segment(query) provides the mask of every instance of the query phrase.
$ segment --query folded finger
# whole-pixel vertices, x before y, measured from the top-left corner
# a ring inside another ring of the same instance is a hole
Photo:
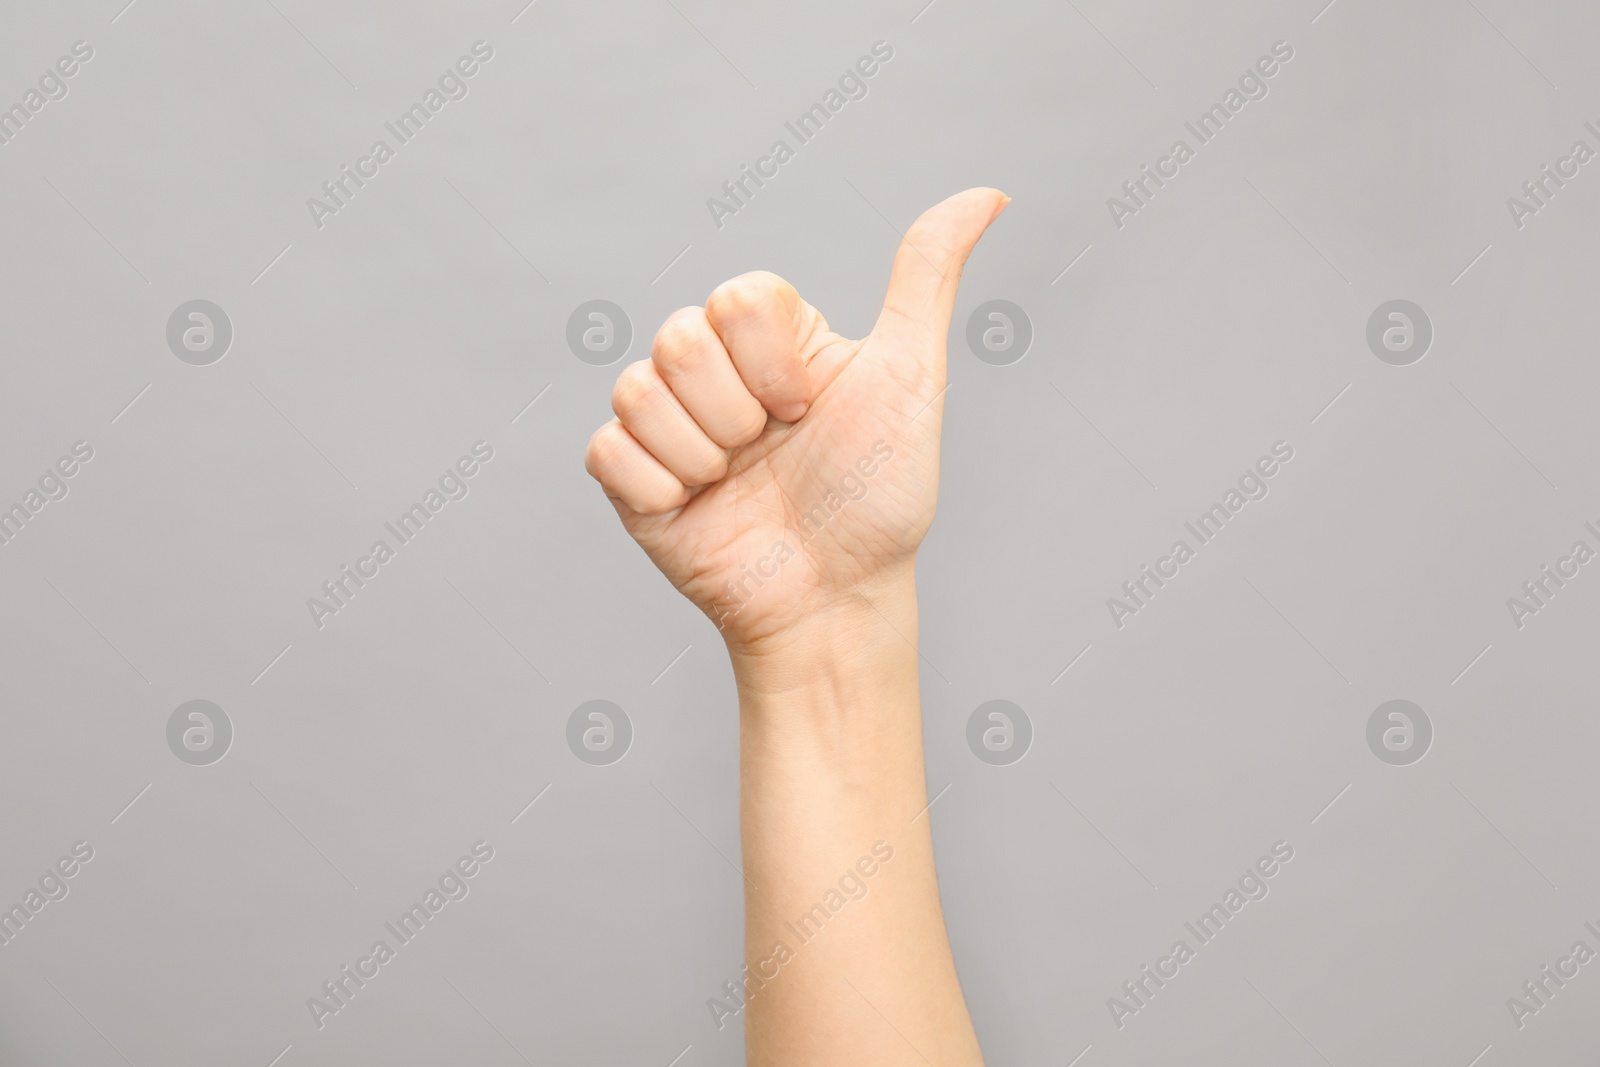
[[[720,480],[728,469],[727,453],[711,439],[667,385],[652,360],[636,362],[625,369],[614,387],[612,400],[613,408],[623,427],[685,486],[705,485]]]
[[[707,319],[724,344],[745,386],[767,411],[782,421],[793,422],[802,417],[812,398],[810,378],[799,350],[797,335],[802,304],[792,285],[770,272],[751,272],[724,283],[713,292],[706,305]]]
[[[608,495],[639,514],[652,515],[664,514],[683,506],[690,497],[690,490],[652,455],[618,421],[613,420],[600,428],[591,438],[586,451],[585,466],[589,473],[598,480]]]

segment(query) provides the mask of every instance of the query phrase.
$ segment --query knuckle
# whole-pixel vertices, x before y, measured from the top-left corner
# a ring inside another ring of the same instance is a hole
[[[683,504],[685,488],[662,485],[649,487],[640,494],[640,499],[635,509],[644,514],[660,514],[673,510]]]
[[[701,457],[690,472],[687,484],[696,485],[707,485],[721,480],[728,471],[728,458],[719,450],[707,450],[705,455]]]
[[[712,320],[726,322],[743,320],[759,314],[772,295],[772,285],[767,279],[775,276],[762,272],[753,272],[738,276],[723,283],[712,292],[706,304],[706,312]]]
[[[717,444],[727,448],[736,448],[740,445],[748,445],[761,435],[766,428],[766,409],[756,397],[746,397],[737,410],[730,414],[722,431],[727,440],[718,440]]]
[[[612,393],[612,408],[619,417],[634,416],[643,411],[650,402],[654,393],[654,385],[650,375],[650,365],[646,360],[629,365],[619,376]]]
[[[756,403],[750,405],[737,419],[728,441],[723,443],[728,447],[735,447],[750,443],[760,436],[764,430],[767,422],[767,413]]]
[[[703,337],[702,328],[706,314],[703,308],[682,308],[669,316],[657,333],[652,348],[652,360],[661,368],[688,369],[694,361]]]
[[[794,377],[789,367],[782,363],[771,363],[760,366],[751,373],[748,383],[751,392],[759,398],[770,401],[787,398],[789,394],[798,391],[793,388]]]
[[[600,428],[591,436],[585,451],[585,468],[592,477],[604,483],[606,479],[616,468],[618,453],[616,436],[612,429],[615,424],[608,423]]]

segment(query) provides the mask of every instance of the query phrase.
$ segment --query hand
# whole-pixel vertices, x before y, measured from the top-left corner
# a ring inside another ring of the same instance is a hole
[[[626,367],[612,392],[615,417],[589,440],[585,468],[600,482],[629,532],[676,587],[720,626],[732,651],[756,651],[780,643],[807,619],[830,619],[883,584],[910,578],[915,553],[935,514],[947,334],[963,265],[973,246],[1010,200],[997,190],[978,188],[959,193],[926,212],[913,224],[895,258],[883,310],[867,339],[843,339],[786,281],[768,272],[747,273],[716,288],[703,308],[685,308],[670,316],[655,337],[650,359]]]

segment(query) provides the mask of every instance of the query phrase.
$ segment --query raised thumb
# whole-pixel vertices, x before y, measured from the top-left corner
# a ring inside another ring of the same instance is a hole
[[[884,306],[872,333],[876,336],[889,337],[915,345],[942,344],[949,330],[962,269],[974,245],[1011,199],[993,188],[972,188],[948,198],[923,213],[908,230],[894,260]]]

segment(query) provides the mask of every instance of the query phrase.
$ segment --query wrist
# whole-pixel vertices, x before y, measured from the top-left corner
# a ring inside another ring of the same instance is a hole
[[[904,567],[859,584],[834,599],[807,606],[806,613],[782,631],[754,642],[728,642],[728,649],[743,706],[797,698],[830,704],[868,695],[873,687],[901,687],[903,672],[909,669],[915,685],[918,631],[914,566],[908,562]]]
[[[746,801],[755,803],[773,789],[798,797],[818,791],[836,801],[847,797],[851,835],[882,834],[897,820],[907,820],[925,803],[914,573],[908,565],[904,573],[855,589],[853,596],[808,610],[802,625],[786,629],[781,640],[730,650],[739,695],[741,750]]]

